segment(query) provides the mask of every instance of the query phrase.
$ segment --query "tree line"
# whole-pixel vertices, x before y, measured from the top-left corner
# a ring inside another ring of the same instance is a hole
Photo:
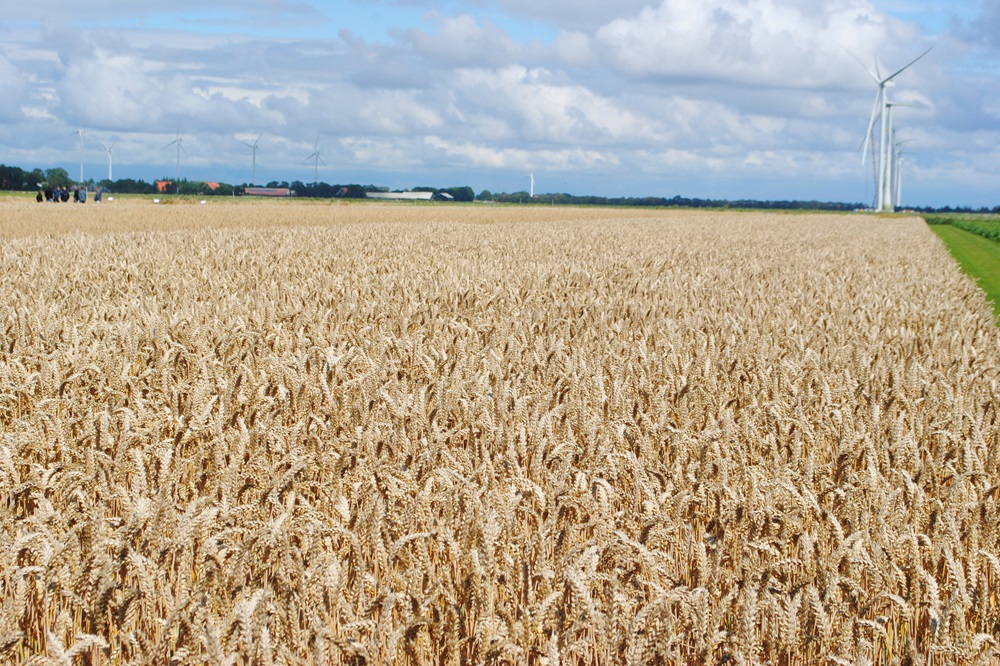
[[[441,187],[417,186],[408,191],[450,194],[456,202],[472,202],[477,201],[510,204],[701,208],[850,211],[866,208],[864,204],[810,200],[707,199],[683,197],[609,197],[560,193],[540,194],[533,197],[526,191],[495,193],[485,189],[476,195],[470,186]],[[214,196],[242,196],[249,184],[236,185],[183,179],[162,178],[167,184],[162,191],[156,184],[134,179],[100,180],[89,179],[83,183],[76,183],[63,168],[37,169],[27,171],[15,166],[0,165],[0,191],[35,191],[46,186],[69,187],[75,184],[92,187],[99,186],[106,191],[123,194],[172,194]],[[377,185],[310,183],[299,181],[270,181],[265,187],[291,189],[297,197],[318,198],[365,198],[368,192],[390,192],[389,188]],[[942,207],[913,207],[909,209],[921,213],[1000,213],[1000,206],[979,208],[946,206]]]
[[[167,177],[151,182],[127,178],[112,180],[99,180],[89,179],[79,183],[72,179],[65,169],[58,167],[45,170],[37,169],[27,171],[19,167],[0,164],[0,191],[35,191],[43,189],[47,186],[65,188],[77,185],[100,187],[106,191],[121,194],[169,194],[215,196],[241,196],[251,184],[245,183],[238,185],[185,179],[177,180]],[[308,184],[298,181],[272,181],[263,186],[271,188],[287,188],[295,192],[295,196],[311,198],[365,198],[368,192],[389,192],[389,188],[375,185],[314,183]],[[470,202],[476,200],[473,188],[466,186],[441,188],[417,187],[410,190],[450,194],[455,201]],[[156,182],[165,183],[162,190]]]

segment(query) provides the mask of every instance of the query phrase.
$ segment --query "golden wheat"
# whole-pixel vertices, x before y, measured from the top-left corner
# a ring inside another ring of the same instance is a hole
[[[157,207],[126,202],[98,207],[0,206],[0,633],[0,660],[6,663],[532,663],[990,663],[1000,658],[1000,453],[1000,340],[982,296],[919,219],[535,208],[260,204]]]

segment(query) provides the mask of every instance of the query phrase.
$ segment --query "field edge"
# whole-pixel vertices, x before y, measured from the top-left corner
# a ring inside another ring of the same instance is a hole
[[[964,273],[972,277],[985,294],[992,306],[996,323],[1000,327],[1000,244],[968,231],[946,224],[929,224],[930,229],[941,239]]]

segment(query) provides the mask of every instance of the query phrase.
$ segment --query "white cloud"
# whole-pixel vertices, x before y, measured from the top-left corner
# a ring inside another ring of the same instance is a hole
[[[0,52],[0,90],[3,90],[4,103],[0,105],[0,121],[10,121],[19,119],[25,115],[21,107],[27,101],[26,96],[28,85],[27,77],[14,65],[10,62],[4,54]]]
[[[559,33],[552,45],[552,52],[560,62],[570,66],[577,67],[585,66],[593,62],[593,54],[591,46],[591,40],[583,33],[572,31],[565,31]]]
[[[463,100],[464,107],[477,109],[481,113],[487,112],[515,129],[518,135],[530,141],[600,145],[615,142],[648,141],[655,129],[649,120],[580,85],[563,81],[547,69],[510,66],[498,70],[466,69],[457,71],[454,83],[455,94]]]
[[[438,151],[453,165],[480,168],[524,170],[541,167],[554,171],[586,169],[601,167],[615,166],[619,164],[619,157],[612,152],[575,148],[530,150],[522,148],[508,148],[491,146],[465,141],[457,141],[437,136],[428,136],[425,140],[426,145]]]
[[[434,13],[431,17],[436,26],[436,30],[432,32],[416,29],[406,30],[400,34],[405,39],[410,42],[416,52],[438,61],[466,66],[473,64],[497,64],[506,62],[517,50],[508,33],[488,21],[483,26],[474,18],[468,15],[449,17]]]
[[[163,96],[144,71],[141,59],[134,54],[114,54],[98,49],[91,56],[72,60],[66,69],[60,91],[63,103],[72,109],[72,113],[82,123],[104,127],[138,130],[147,129],[160,120],[159,113]]]
[[[850,85],[857,77],[857,67],[848,52],[868,56],[878,46],[909,30],[879,12],[869,3],[862,0],[830,0],[824,3],[802,3],[789,0],[723,0],[711,4],[696,0],[665,0],[657,7],[648,7],[632,18],[619,18],[600,28],[595,35],[595,46],[623,74],[635,77],[654,77],[684,81],[712,81],[741,86],[766,86],[784,88],[819,88]]]

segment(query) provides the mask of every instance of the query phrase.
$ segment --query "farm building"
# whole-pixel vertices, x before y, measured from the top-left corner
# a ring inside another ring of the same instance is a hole
[[[424,200],[447,201],[454,201],[454,196],[444,192],[436,193],[425,191],[414,191],[412,192],[367,192],[366,195],[369,198],[387,200]]]
[[[297,193],[289,188],[273,187],[247,187],[243,189],[245,195],[254,196],[281,197],[288,197],[295,196]]]
[[[431,192],[417,191],[419,192],[367,192],[366,196],[373,199],[392,200],[431,200],[433,193]]]

